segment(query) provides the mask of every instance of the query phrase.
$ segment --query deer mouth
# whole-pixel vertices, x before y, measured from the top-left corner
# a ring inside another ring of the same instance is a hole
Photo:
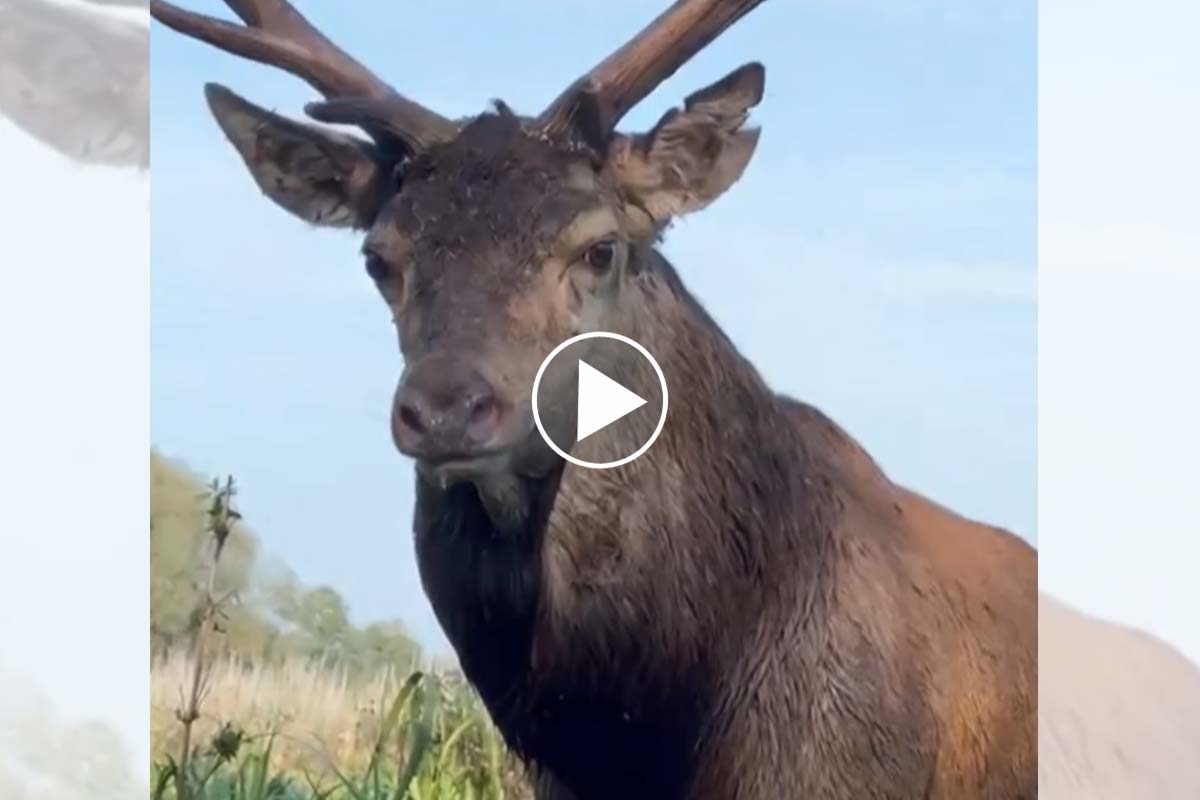
[[[502,444],[476,449],[450,449],[435,451],[400,451],[405,455],[414,459],[416,468],[423,476],[444,487],[459,483],[513,471],[530,436],[536,436],[531,426],[529,433],[513,437]]]
[[[551,465],[548,460],[555,462],[559,460],[546,445],[530,420],[518,433],[505,438],[503,443],[472,450],[444,450],[437,452],[416,452],[401,450],[402,454],[414,459],[417,472],[426,479],[443,488],[459,483],[488,481],[505,475],[541,476],[547,473]]]
[[[504,468],[509,460],[507,450],[498,449],[471,453],[455,453],[439,454],[435,456],[419,455],[414,456],[418,471],[444,485],[469,480],[478,476],[500,471]]]

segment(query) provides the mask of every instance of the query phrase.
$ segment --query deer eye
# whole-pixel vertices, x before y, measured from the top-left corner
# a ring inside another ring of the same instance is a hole
[[[591,245],[585,253],[584,258],[588,265],[594,269],[601,272],[610,268],[615,260],[616,244],[613,240],[603,240]]]
[[[390,270],[386,261],[376,253],[370,252],[365,254],[366,263],[365,264],[368,275],[376,282],[382,282],[388,277]]]

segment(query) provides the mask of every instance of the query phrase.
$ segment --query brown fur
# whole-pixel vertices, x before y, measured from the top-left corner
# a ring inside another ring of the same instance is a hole
[[[567,466],[557,478],[530,490],[547,521],[490,546],[531,548],[527,605],[517,619],[500,625],[462,620],[474,603],[494,611],[501,603],[463,586],[495,583],[491,561],[464,578],[462,552],[448,545],[459,532],[426,521],[441,504],[479,502],[470,493],[422,492],[417,525],[419,563],[434,606],[507,737],[581,797],[1015,798],[1036,796],[1036,555],[1012,535],[961,519],[887,480],[857,445],[816,410],[770,393],[687,296],[673,293],[667,275],[647,277],[665,312],[630,332],[654,349],[675,391],[691,400],[673,405],[661,438],[646,455],[620,470],[592,471]],[[496,637],[525,643],[510,670],[490,652]],[[449,586],[443,568],[459,572]]]
[[[459,374],[495,390],[496,428],[484,446],[451,427],[415,436],[399,411],[392,422],[398,445],[419,462],[414,530],[421,578],[437,617],[506,740],[539,770],[541,798],[733,800],[739,798],[1011,799],[1036,797],[1036,551],[1010,534],[965,520],[890,482],[860,447],[817,410],[773,393],[686,289],[653,244],[672,216],[705,206],[738,179],[759,137],[741,126],[762,95],[762,68],[751,64],[694,96],[644,136],[616,138],[604,152],[539,136],[504,107],[464,124],[458,137],[395,164],[363,144],[284,120],[220,90],[209,90],[214,111],[266,193],[282,206],[310,221],[367,228],[368,265],[395,317],[406,366],[400,389],[434,381],[443,395]],[[565,464],[537,437],[528,412],[533,374],[550,349],[573,333],[595,329],[622,333],[645,345],[659,360],[674,398],[661,436],[644,456],[615,470],[592,471]],[[612,266],[593,269],[585,256],[597,242],[612,242]]]

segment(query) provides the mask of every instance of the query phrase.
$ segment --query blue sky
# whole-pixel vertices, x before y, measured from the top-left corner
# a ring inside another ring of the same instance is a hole
[[[711,208],[675,225],[664,248],[694,291],[776,388],[816,404],[850,430],[897,480],[961,511],[1037,539],[1037,34],[1034,2],[911,0],[772,0],[740,23],[631,113],[622,127],[643,129],[684,96],[750,59],[767,65],[767,94],[752,118],[765,130],[744,180]],[[354,235],[309,229],[263,199],[207,114],[201,84],[215,79],[272,108],[295,114],[314,93],[292,77],[208,49],[156,27],[152,51],[151,442],[203,472],[233,472],[243,485],[243,511],[266,545],[310,583],[332,584],[347,597],[356,620],[401,616],[428,646],[445,648],[418,582],[410,536],[412,467],[391,448],[386,413],[401,366],[387,313],[363,271]],[[436,4],[382,2],[333,13],[333,4],[302,4],[309,17],[407,94],[451,116],[479,112],[495,96],[522,111],[536,111],[566,84],[648,20],[650,4],[626,0],[605,4],[524,0],[486,4],[449,0]],[[219,14],[217,2],[193,5]]]

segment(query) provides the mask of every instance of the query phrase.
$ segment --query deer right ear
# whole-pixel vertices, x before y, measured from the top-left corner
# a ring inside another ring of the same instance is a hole
[[[759,130],[743,128],[750,111],[763,97],[765,70],[761,64],[749,63],[686,98],[684,108],[670,110],[650,132],[635,137],[617,136],[608,153],[607,166],[625,193],[661,224],[672,217],[703,208],[722,194],[741,177],[757,145]]]
[[[223,86],[208,83],[205,88],[206,99],[221,129],[240,155],[260,189],[278,205],[305,221],[320,226],[364,229],[370,226],[386,201],[390,170],[381,160],[375,147],[367,141],[289,119],[253,104]]]

